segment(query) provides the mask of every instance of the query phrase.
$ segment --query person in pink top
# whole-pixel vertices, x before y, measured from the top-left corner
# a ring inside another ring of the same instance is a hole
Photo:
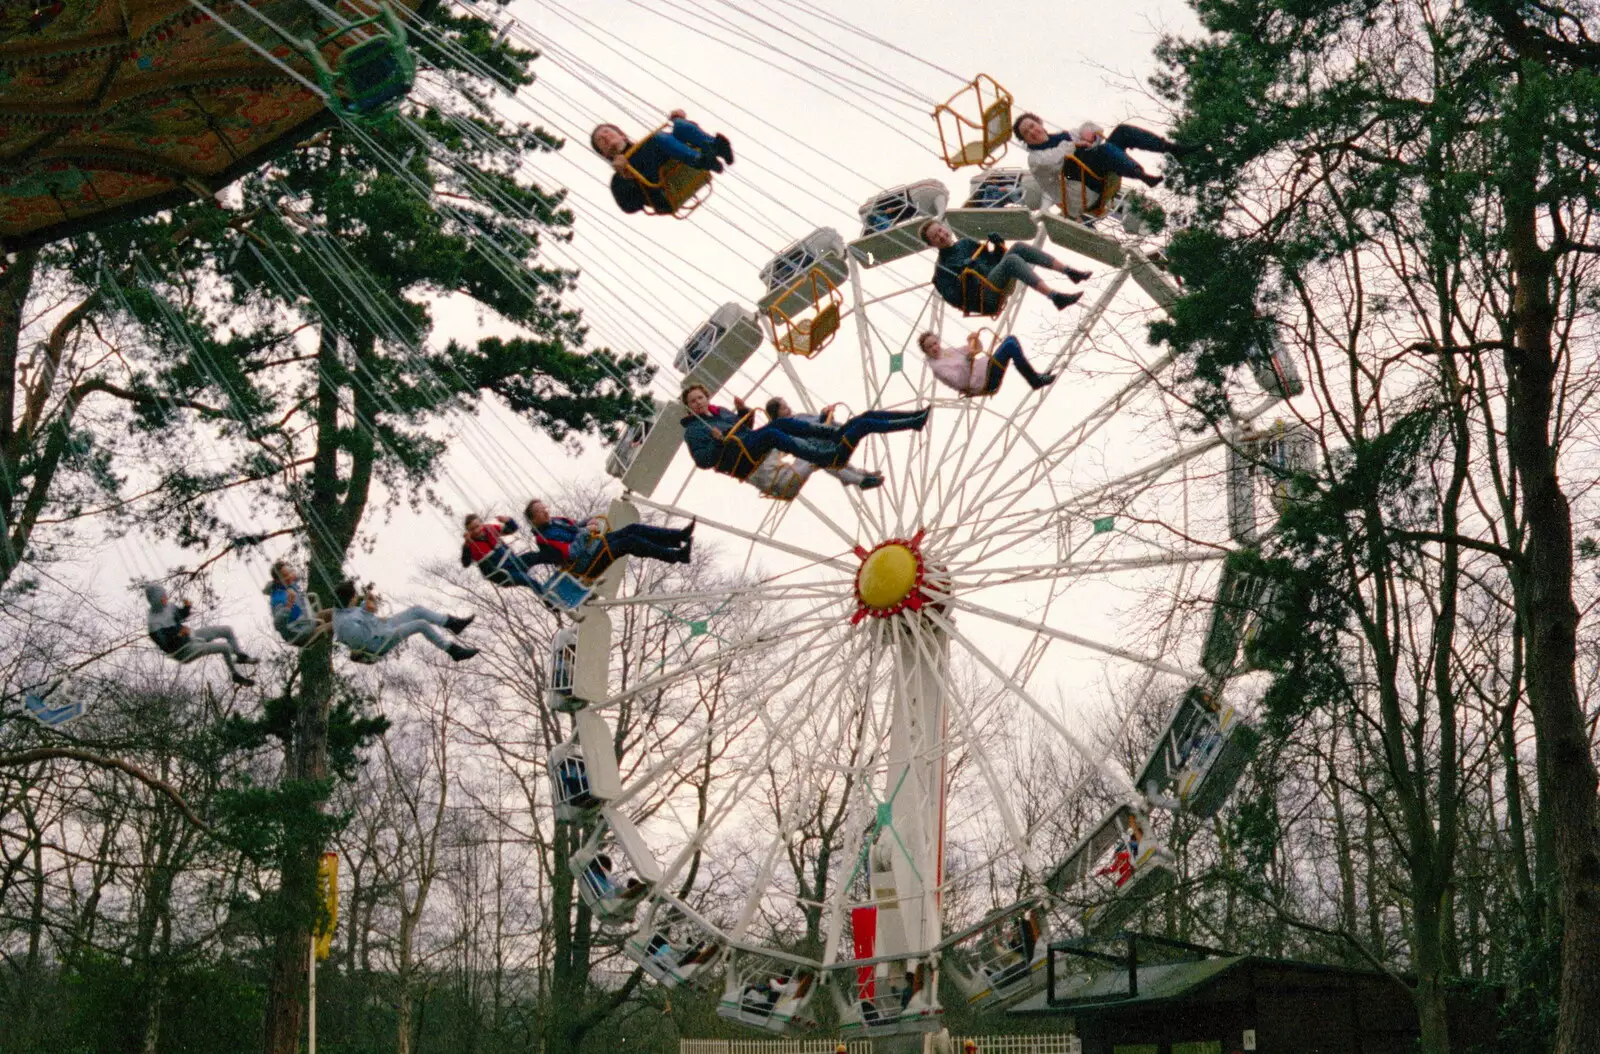
[[[1056,377],[1053,373],[1038,373],[1024,356],[1020,341],[1014,336],[1006,336],[990,355],[983,352],[980,333],[974,331],[963,346],[944,346],[936,332],[928,331],[918,338],[918,345],[926,356],[934,376],[942,383],[966,396],[987,396],[998,392],[1009,365],[1015,364],[1017,370],[1035,391],[1052,384]]]

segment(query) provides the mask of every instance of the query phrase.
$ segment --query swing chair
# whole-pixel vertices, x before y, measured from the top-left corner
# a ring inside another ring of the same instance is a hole
[[[1057,897],[1071,890],[1092,901],[1078,916],[1084,932],[1098,937],[1114,932],[1152,897],[1171,888],[1176,880],[1174,855],[1154,838],[1145,819],[1126,804],[1117,806],[1046,875],[1043,883]],[[1137,851],[1131,851],[1127,839],[1130,818],[1137,820],[1141,834]]]
[[[711,173],[706,170],[694,168],[675,160],[666,160],[660,166],[656,178],[653,182],[632,165],[632,159],[644,143],[657,134],[671,131],[672,123],[667,122],[633,144],[623,156],[627,162],[625,174],[644,189],[645,212],[649,214],[685,219],[711,194]]]
[[[774,344],[780,352],[809,359],[820,353],[838,334],[842,321],[843,297],[834,283],[820,267],[814,267],[785,291],[767,313]],[[786,309],[784,305],[793,303],[797,295],[803,296],[800,307]]]
[[[416,79],[416,62],[408,46],[405,29],[388,4],[380,3],[375,13],[339,28],[314,41],[300,41],[300,48],[310,62],[321,89],[329,104],[344,116],[359,119],[373,117],[408,94]],[[382,29],[343,49],[331,67],[321,52],[341,37],[359,30],[378,26]]]
[[[1015,286],[1013,281],[1003,288],[996,285],[984,274],[970,267],[965,267],[958,276],[962,297],[961,311],[964,317],[996,318],[1002,313]]]
[[[842,1034],[875,1037],[918,1034],[936,1031],[942,1026],[942,1008],[929,981],[930,972],[927,964],[906,958],[865,963],[858,960],[836,968],[833,991]]]
[[[933,113],[940,135],[942,159],[953,170],[969,165],[990,166],[1006,152],[1012,130],[1013,96],[989,75],[979,74],[944,103],[935,107]]]
[[[1233,706],[1220,697],[1220,685],[1203,682],[1192,686],[1179,700],[1136,781],[1153,800],[1167,787],[1184,811],[1205,819],[1215,816],[1232,792],[1259,743],[1261,735]]]
[[[566,563],[545,581],[539,593],[547,608],[560,613],[571,614],[592,596],[596,580],[611,566],[615,558],[604,538],[610,531],[610,519],[605,516],[593,517],[602,523],[601,529],[590,531],[589,538],[599,538],[600,544],[597,551],[586,560]]]

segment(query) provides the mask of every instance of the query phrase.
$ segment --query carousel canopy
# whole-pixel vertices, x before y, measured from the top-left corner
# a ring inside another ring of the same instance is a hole
[[[289,39],[318,41],[323,62],[336,69],[341,53],[374,35],[371,27],[327,38],[340,28],[303,0],[208,0],[202,5],[181,0],[0,0],[0,245],[8,250],[42,243],[209,194],[300,141],[331,117],[323,95],[307,85],[319,83],[315,66]],[[377,0],[327,2],[355,23],[372,14]],[[419,0],[398,0],[400,5],[414,10]]]

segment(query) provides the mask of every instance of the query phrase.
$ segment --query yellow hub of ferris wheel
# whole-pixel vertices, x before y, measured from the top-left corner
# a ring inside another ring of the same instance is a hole
[[[919,559],[913,549],[901,544],[892,543],[876,548],[863,563],[857,575],[856,584],[858,597],[869,609],[880,610],[891,608],[903,602],[918,584]]]
[[[906,610],[918,610],[928,598],[922,591],[926,568],[920,546],[924,534],[919,532],[914,538],[890,539],[868,550],[857,547],[856,554],[862,561],[855,578],[855,590],[858,606],[851,622],[856,623],[867,617],[884,618]]]

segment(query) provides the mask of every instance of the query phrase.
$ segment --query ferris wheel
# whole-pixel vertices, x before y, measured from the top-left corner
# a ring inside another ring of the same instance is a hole
[[[550,706],[570,716],[573,734],[548,760],[558,818],[588,823],[589,836],[569,862],[584,900],[640,967],[662,984],[720,987],[720,1015],[774,1034],[807,1027],[826,1004],[845,1035],[914,1037],[941,1029],[940,972],[952,973],[972,1004],[1005,1005],[1042,990],[1050,938],[1113,933],[1176,879],[1163,834],[1172,811],[1214,815],[1239,779],[1256,741],[1253,728],[1223,697],[1265,598],[1245,574],[1217,570],[1227,545],[1259,545],[1255,504],[1276,501],[1309,451],[1292,429],[1257,424],[1272,405],[1300,390],[1291,359],[1276,345],[1260,349],[1251,369],[1261,393],[1229,432],[1199,435],[1182,427],[1170,355],[1148,345],[1144,328],[1180,295],[1149,241],[1139,205],[1110,185],[1094,195],[1069,174],[1046,192],[1021,170],[993,167],[1010,124],[1008,95],[982,78],[940,116],[948,163],[982,165],[959,205],[939,179],[887,189],[861,206],[858,233],[818,228],[779,251],[759,274],[764,291],[752,304],[726,303],[686,340],[676,361],[684,381],[718,394],[784,398],[803,411],[935,408],[923,431],[863,441],[855,466],[883,477],[872,489],[848,486],[774,455],[716,475],[679,458],[686,407],[673,402],[625,436],[608,465],[625,489],[608,512],[613,527],[652,512],[694,518],[745,573],[701,594],[617,596],[620,572],[551,582],[545,601],[574,620],[555,637]],[[1096,268],[1079,308],[1048,328],[1023,292],[992,288],[958,310],[930,292],[921,227],[932,218],[978,240],[992,235],[1073,252]],[[1028,731],[1045,750],[1072,752],[1117,802],[1069,847],[1050,846],[997,746],[996,727]],[[709,670],[733,668],[738,682],[727,705],[681,726],[664,762],[624,784],[607,715],[627,701],[689,687]],[[942,395],[915,341],[923,331],[976,338],[983,350],[1017,334],[1056,383],[1032,392],[1017,381],[988,396]],[[613,618],[619,607],[672,604],[694,635],[717,623],[716,640],[619,689],[612,674]],[[1132,691],[1170,701],[1168,721],[1137,772],[1110,762],[1095,732],[1111,696]],[[722,788],[694,808],[657,807],[642,821],[632,809],[712,740],[739,763]],[[794,866],[818,799],[827,802],[838,836],[825,867]],[[714,905],[684,895],[686,874],[721,853]],[[1204,631],[1181,611],[1183,597],[1214,588],[1219,600]],[[985,912],[970,903],[998,872],[1013,893]]]

